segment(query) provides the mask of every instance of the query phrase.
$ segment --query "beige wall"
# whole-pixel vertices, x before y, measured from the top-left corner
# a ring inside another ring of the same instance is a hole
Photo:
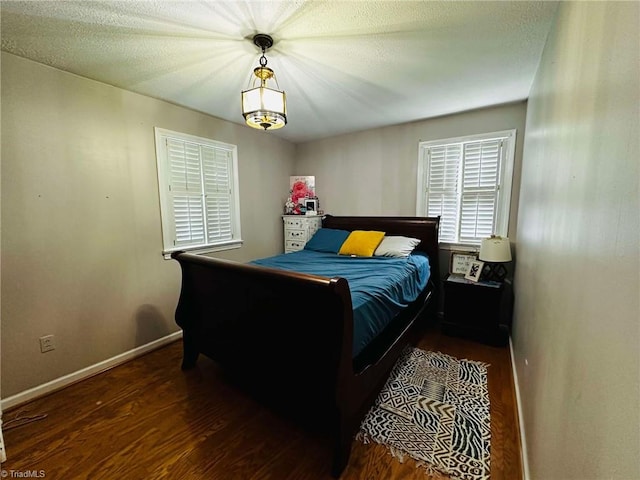
[[[179,292],[179,268],[176,262],[163,259],[153,127],[157,126],[238,145],[242,234],[245,243],[241,249],[224,252],[217,256],[243,261],[282,252],[282,224],[279,216],[294,162],[294,145],[274,136],[51,68],[2,52],[2,279],[2,394],[5,398],[127,351],[178,330],[172,318]],[[54,333],[57,350],[40,354],[38,337]]]
[[[478,110],[426,120],[354,133],[301,144],[296,149],[296,175],[316,175],[316,188],[323,211],[336,215],[416,215],[416,202],[418,151],[418,142],[517,128],[516,154],[512,195],[512,209],[510,218],[509,237],[515,239],[516,233],[517,203],[526,113],[526,102],[512,104]]]
[[[416,212],[418,149],[419,142],[511,129],[517,129],[512,197],[508,236],[513,243],[516,239],[516,221],[526,114],[526,101],[512,104],[477,110],[410,123],[364,131],[301,144],[296,147],[296,175],[316,175],[316,189],[322,209],[327,213],[338,215],[397,215],[414,216]],[[440,259],[442,276],[448,275],[449,251],[442,250]]]
[[[639,243],[638,188],[640,92],[639,6],[638,2],[562,2],[545,48],[529,101],[518,223],[518,259],[515,282],[516,298],[514,344],[531,479],[640,479],[640,397]]]

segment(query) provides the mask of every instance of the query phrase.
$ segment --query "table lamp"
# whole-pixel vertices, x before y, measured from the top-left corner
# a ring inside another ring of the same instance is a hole
[[[482,279],[502,282],[506,276],[507,270],[504,264],[512,261],[509,238],[493,235],[482,240],[479,256],[479,260],[486,262],[483,270]]]

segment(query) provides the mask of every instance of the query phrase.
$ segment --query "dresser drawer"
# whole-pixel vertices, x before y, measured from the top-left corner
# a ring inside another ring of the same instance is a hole
[[[301,229],[305,226],[304,225],[303,223],[305,219],[304,218],[286,217],[284,219],[284,223],[285,229],[289,228],[290,229]]]
[[[288,253],[296,251],[302,250],[306,242],[302,241],[298,241],[288,240],[285,243],[285,253]]]
[[[285,241],[294,240],[303,242],[303,244],[308,240],[307,235],[307,230],[299,230],[287,228],[286,230],[285,228]]]

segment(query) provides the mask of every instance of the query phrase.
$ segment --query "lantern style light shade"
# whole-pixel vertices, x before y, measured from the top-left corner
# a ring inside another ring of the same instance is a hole
[[[491,263],[501,263],[510,262],[512,259],[509,239],[506,237],[502,237],[493,235],[490,237],[482,240],[479,256],[479,260]]]
[[[264,129],[276,129],[284,127],[287,123],[286,114],[286,96],[284,92],[272,89],[265,86],[260,86],[242,92],[242,110],[246,123],[253,128]]]
[[[278,86],[274,71],[266,66],[267,60],[264,54],[267,48],[273,46],[273,41],[270,36],[263,34],[256,34],[253,39],[254,44],[262,49],[262,55],[260,59],[260,66],[255,68],[253,72],[253,87],[241,92],[242,111],[246,124],[256,129],[276,129],[284,127],[287,123],[286,108],[286,96],[284,91],[267,86],[267,81],[271,80]],[[259,80],[259,86],[255,85]]]

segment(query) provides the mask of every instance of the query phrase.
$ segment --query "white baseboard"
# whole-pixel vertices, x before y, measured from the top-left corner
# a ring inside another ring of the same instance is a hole
[[[522,405],[519,387],[518,377],[515,362],[512,340],[509,336],[509,342],[511,362],[516,398],[518,417],[521,448],[521,460],[523,468],[523,480],[530,480],[530,475],[528,463],[528,457],[525,432],[524,429],[524,420],[522,410]]]
[[[2,419],[1,421],[2,414],[1,407],[0,410],[0,463],[4,463],[6,460],[6,454],[3,437],[2,430]]]
[[[5,411],[10,408],[20,405],[79,381],[83,380],[110,368],[117,366],[151,351],[166,345],[182,337],[182,330],[171,334],[103,361],[33,388],[27,390],[2,400],[0,409]]]

